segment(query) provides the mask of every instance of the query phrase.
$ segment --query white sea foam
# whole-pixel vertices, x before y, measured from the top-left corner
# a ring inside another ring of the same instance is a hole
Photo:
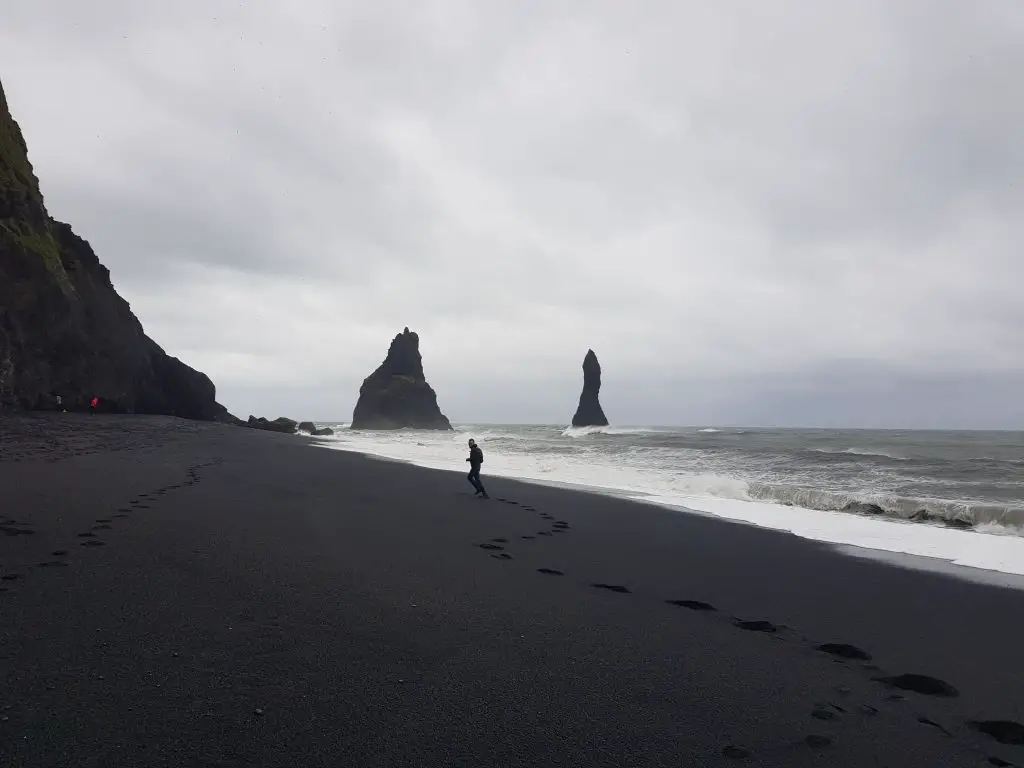
[[[799,506],[801,497],[796,493],[788,503],[774,503],[756,497],[750,484],[738,477],[713,471],[695,471],[693,466],[682,467],[676,458],[659,459],[654,451],[626,446],[616,456],[599,451],[599,443],[578,438],[599,434],[656,434],[658,430],[646,428],[568,428],[561,432],[562,441],[542,440],[512,430],[486,426],[470,429],[459,427],[448,433],[400,432],[354,432],[340,428],[334,437],[320,440],[327,447],[355,451],[441,469],[460,469],[467,439],[474,436],[485,448],[485,474],[589,489],[783,531],[809,539],[884,553],[899,553],[935,559],[962,566],[1024,576],[1024,539],[1017,528],[981,522],[973,531],[961,531],[943,527]]]
[[[880,450],[874,450],[851,447],[842,449],[815,448],[809,449],[814,452],[828,454],[841,454],[859,456],[874,456],[904,461],[909,460],[909,457],[904,456],[893,453]]]
[[[980,532],[972,532],[868,518],[842,513],[722,499],[703,499],[690,505],[716,516],[792,533],[803,538],[883,552],[905,554],[942,560],[955,565],[1024,576],[1024,539],[1014,536],[995,536]],[[672,506],[675,499],[657,499]]]

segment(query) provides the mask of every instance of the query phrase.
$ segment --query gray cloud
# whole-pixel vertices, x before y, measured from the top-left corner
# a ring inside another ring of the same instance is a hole
[[[15,6],[0,30],[0,68],[52,212],[91,241],[147,329],[166,349],[209,373],[232,410],[347,417],[362,378],[378,364],[392,335],[407,324],[421,332],[426,370],[453,419],[564,421],[574,410],[583,351],[594,346],[606,371],[606,409],[621,422],[1023,425],[1015,393],[1024,382],[1020,248],[1024,238],[1024,114],[1015,83],[1024,67],[1024,9],[998,0],[813,3],[656,2],[633,8],[608,0],[559,4],[450,1],[364,4],[301,0],[290,8],[192,0],[162,5],[103,0],[82,8],[53,0]]]

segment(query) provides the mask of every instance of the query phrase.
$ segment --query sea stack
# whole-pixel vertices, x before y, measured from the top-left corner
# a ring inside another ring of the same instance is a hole
[[[384,362],[363,382],[353,415],[351,428],[381,430],[407,428],[437,430],[453,430],[449,421],[439,408],[436,394],[425,379],[417,334],[407,327],[393,339]]]
[[[583,362],[584,383],[579,402],[578,408],[572,420],[572,426],[576,427],[593,426],[605,426],[609,423],[603,411],[599,401],[599,392],[601,385],[601,368],[596,355],[592,350],[588,350]]]
[[[49,217],[21,130],[11,115],[0,83],[0,408],[89,410],[89,401],[96,396],[100,412],[163,414],[206,420],[236,421],[215,399],[215,387],[208,377],[170,356],[147,336],[125,300],[114,289],[107,269],[102,265],[88,243],[73,232],[71,227]]]

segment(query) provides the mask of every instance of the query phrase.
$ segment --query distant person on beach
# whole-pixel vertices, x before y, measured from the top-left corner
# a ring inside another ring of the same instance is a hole
[[[95,413],[97,410],[99,402],[99,398],[97,396],[93,396],[93,397],[90,401],[90,408],[92,413]]]
[[[472,437],[468,442],[470,451],[470,456],[465,460],[470,463],[471,467],[468,477],[469,482],[473,485],[476,490],[476,495],[486,499],[489,497],[480,479],[479,473],[483,460],[483,452]]]

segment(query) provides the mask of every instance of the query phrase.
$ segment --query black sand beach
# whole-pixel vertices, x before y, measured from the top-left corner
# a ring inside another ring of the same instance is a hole
[[[1024,766],[1024,687],[1024,593],[838,554],[828,547],[787,535],[594,495],[486,478],[492,501],[475,500],[463,476],[316,448],[305,438],[164,418],[56,414],[0,418],[0,766],[791,766]]]

